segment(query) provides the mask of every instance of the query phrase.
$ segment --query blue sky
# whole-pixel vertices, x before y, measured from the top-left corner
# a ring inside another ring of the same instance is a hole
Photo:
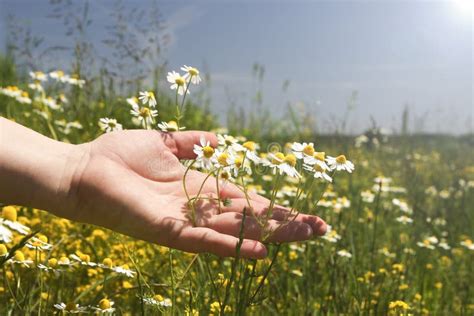
[[[176,69],[183,64],[206,66],[211,75],[212,107],[224,117],[229,105],[229,98],[245,108],[251,108],[250,100],[256,89],[251,70],[255,62],[264,65],[266,70],[263,86],[264,104],[279,114],[283,114],[288,103],[294,106],[301,102],[317,117],[320,131],[330,130],[332,117],[342,117],[352,91],[357,90],[359,94],[358,102],[349,119],[349,131],[359,132],[369,125],[371,115],[381,126],[399,129],[401,113],[405,104],[410,106],[413,128],[422,124],[425,131],[459,133],[472,130],[474,112],[473,97],[473,11],[455,1],[256,1],[157,1],[167,23],[172,40],[166,51],[170,69]],[[50,8],[47,1],[24,1],[0,0],[0,43],[5,42],[5,19],[8,14],[13,14],[30,22],[36,34],[44,36],[53,44],[69,42],[58,22],[46,17]],[[114,6],[115,1],[91,1],[93,23],[90,38],[98,42],[105,29],[110,9]],[[124,1],[127,7],[147,7],[150,1]],[[290,81],[289,89],[284,94],[281,88],[285,79]],[[68,63],[66,57],[54,63]]]

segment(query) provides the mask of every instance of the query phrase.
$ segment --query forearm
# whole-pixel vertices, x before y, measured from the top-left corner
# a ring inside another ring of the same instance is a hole
[[[29,206],[59,213],[67,210],[72,203],[71,199],[70,184],[76,170],[80,168],[83,150],[78,146],[55,141],[7,119],[0,117],[0,202],[11,204]]]

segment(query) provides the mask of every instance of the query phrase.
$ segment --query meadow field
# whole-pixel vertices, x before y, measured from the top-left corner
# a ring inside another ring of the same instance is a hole
[[[200,315],[216,314],[345,315],[470,315],[474,313],[473,273],[474,245],[474,149],[472,136],[459,137],[438,135],[384,135],[373,129],[359,137],[292,132],[271,134],[246,128],[231,131],[219,126],[211,113],[198,105],[184,100],[178,74],[168,78],[177,82],[176,91],[146,92],[129,97],[90,95],[88,81],[61,71],[18,73],[13,63],[3,59],[0,98],[0,114],[52,138],[71,143],[87,142],[109,131],[140,128],[173,131],[184,126],[188,129],[208,129],[225,136],[207,167],[205,144],[201,147],[203,154],[194,161],[182,161],[188,168],[201,170],[217,177],[223,186],[228,181],[236,183],[244,192],[258,192],[273,202],[323,217],[331,227],[325,236],[305,242],[285,244],[268,243],[268,259],[251,260],[185,253],[130,238],[105,229],[58,218],[44,211],[12,205],[2,205],[0,259],[2,270],[0,285],[1,315],[71,313],[133,315],[173,314]],[[197,68],[182,68],[190,75],[184,79],[192,90]],[[201,195],[190,197],[191,212]],[[227,153],[240,157],[229,163]]]
[[[68,314],[141,315],[474,315],[474,134],[457,135],[418,133],[409,128],[409,107],[401,114],[401,127],[388,133],[375,122],[359,135],[349,134],[346,121],[358,96],[354,90],[344,111],[329,131],[321,127],[318,112],[290,102],[282,117],[263,100],[264,65],[254,64],[252,71],[255,91],[249,91],[250,98],[212,109],[208,87],[212,84],[212,73],[186,65],[173,69],[167,62],[163,52],[170,38],[157,6],[128,12],[122,1],[113,6],[108,36],[102,40],[107,56],[100,56],[89,38],[91,21],[88,2],[51,1],[51,16],[66,33],[72,47],[47,47],[27,24],[9,21],[7,50],[0,54],[0,115],[58,141],[80,144],[128,130],[149,130],[163,134],[185,130],[211,131],[218,135],[219,145],[215,148],[204,140],[193,145],[196,159],[179,161],[187,168],[183,180],[186,216],[195,226],[199,226],[207,202],[220,211],[233,206],[227,197],[202,193],[203,187],[213,186],[216,192],[233,183],[244,197],[235,258],[223,258],[207,253],[188,253],[128,237],[104,228],[57,217],[43,210],[0,203],[0,315],[63,315]],[[272,237],[291,223],[300,211],[322,217],[330,227],[324,236],[296,243],[277,243]],[[258,237],[268,248],[267,258],[260,260],[245,259],[240,256],[247,220],[254,220],[265,233]],[[186,177],[195,170],[205,173],[206,177],[197,193],[188,190]],[[269,199],[266,213],[254,215],[251,196],[256,193]],[[277,214],[283,224],[276,228],[272,220]],[[287,207],[289,212],[279,214],[279,204]],[[53,67],[41,59],[48,57],[53,60]],[[55,58],[69,53],[68,59]]]

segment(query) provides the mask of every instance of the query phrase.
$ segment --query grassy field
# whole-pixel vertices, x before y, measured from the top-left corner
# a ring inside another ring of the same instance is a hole
[[[318,135],[311,132],[269,134],[260,127],[230,130],[242,145],[251,140],[259,143],[261,157],[271,164],[249,164],[252,174],[245,173],[244,162],[230,181],[241,183],[242,191],[262,193],[276,203],[321,216],[333,227],[326,236],[305,242],[289,244],[269,244],[269,257],[264,260],[225,259],[206,254],[189,254],[129,238],[104,229],[55,217],[42,210],[6,205],[2,209],[0,252],[0,315],[68,313],[153,314],[179,314],[198,315],[219,314],[324,315],[328,314],[399,315],[474,315],[474,160],[473,137],[413,135],[359,138],[337,135]],[[13,64],[3,60],[0,96],[0,115],[18,122],[52,138],[71,143],[80,143],[92,140],[108,130],[140,128],[159,129],[157,123],[175,121],[189,129],[215,130],[219,127],[213,115],[206,108],[184,100],[172,91],[156,91],[158,116],[152,118],[153,105],[111,93],[100,81],[82,83],[80,78],[56,72],[48,74],[17,75]],[[313,173],[304,171],[300,159],[294,160],[295,150],[291,153],[292,142],[314,142],[316,152],[326,152],[336,156],[342,153],[355,165],[354,173],[326,171],[333,177],[332,183],[312,177]],[[272,172],[282,162],[305,176],[299,178]],[[223,163],[214,169],[204,170],[225,180]],[[129,112],[134,109],[139,112],[135,117]]]

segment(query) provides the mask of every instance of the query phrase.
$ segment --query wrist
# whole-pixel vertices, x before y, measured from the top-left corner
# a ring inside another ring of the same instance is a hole
[[[88,154],[88,144],[80,145],[74,145],[55,141],[13,122],[0,117],[0,201],[9,204],[22,205],[50,211],[61,216],[71,217],[75,203],[75,195],[71,187],[73,180],[81,171],[86,162]]]

